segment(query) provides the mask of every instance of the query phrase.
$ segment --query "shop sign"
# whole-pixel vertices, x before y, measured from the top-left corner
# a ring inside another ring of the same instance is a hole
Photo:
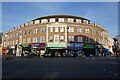
[[[65,44],[48,44],[47,47],[65,47]]]
[[[33,46],[31,47],[45,47],[45,43],[35,43],[31,45]]]
[[[11,46],[10,48],[15,48],[15,46]]]
[[[83,44],[79,43],[81,44],[74,44],[75,47],[83,47]]]
[[[85,44],[87,45],[83,46],[83,48],[95,48],[95,44]]]

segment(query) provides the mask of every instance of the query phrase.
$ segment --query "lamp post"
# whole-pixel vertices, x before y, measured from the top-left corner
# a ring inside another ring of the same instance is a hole
[[[69,27],[67,27],[67,55],[68,53],[68,43],[69,39],[68,32]]]

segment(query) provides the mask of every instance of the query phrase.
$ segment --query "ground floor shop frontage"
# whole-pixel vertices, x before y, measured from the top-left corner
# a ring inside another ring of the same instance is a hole
[[[44,43],[33,43],[29,44],[25,43],[27,44],[23,44],[12,46],[10,46],[6,48],[3,48],[3,52],[5,53],[14,55],[23,57],[24,56],[34,55],[32,56],[47,57],[47,56],[51,57],[49,56],[54,57],[78,57],[93,56],[99,56],[105,54],[103,53],[107,53],[108,52],[104,50],[107,50],[103,47],[101,47],[102,45],[94,43],[46,43],[48,44]]]

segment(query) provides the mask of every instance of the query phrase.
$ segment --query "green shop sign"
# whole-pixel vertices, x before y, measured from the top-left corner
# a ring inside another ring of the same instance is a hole
[[[84,46],[82,47],[84,48],[95,48],[95,45],[86,45]]]
[[[47,47],[65,47],[65,44],[48,44]]]

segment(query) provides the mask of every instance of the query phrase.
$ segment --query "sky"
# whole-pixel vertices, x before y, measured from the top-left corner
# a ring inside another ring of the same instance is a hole
[[[0,32],[5,32],[13,28],[30,21],[37,18],[44,16],[53,15],[61,14],[65,14],[70,15],[83,17],[88,19],[101,25],[107,29],[110,37],[116,37],[114,36],[118,35],[118,3],[116,2],[2,2],[2,30]]]

